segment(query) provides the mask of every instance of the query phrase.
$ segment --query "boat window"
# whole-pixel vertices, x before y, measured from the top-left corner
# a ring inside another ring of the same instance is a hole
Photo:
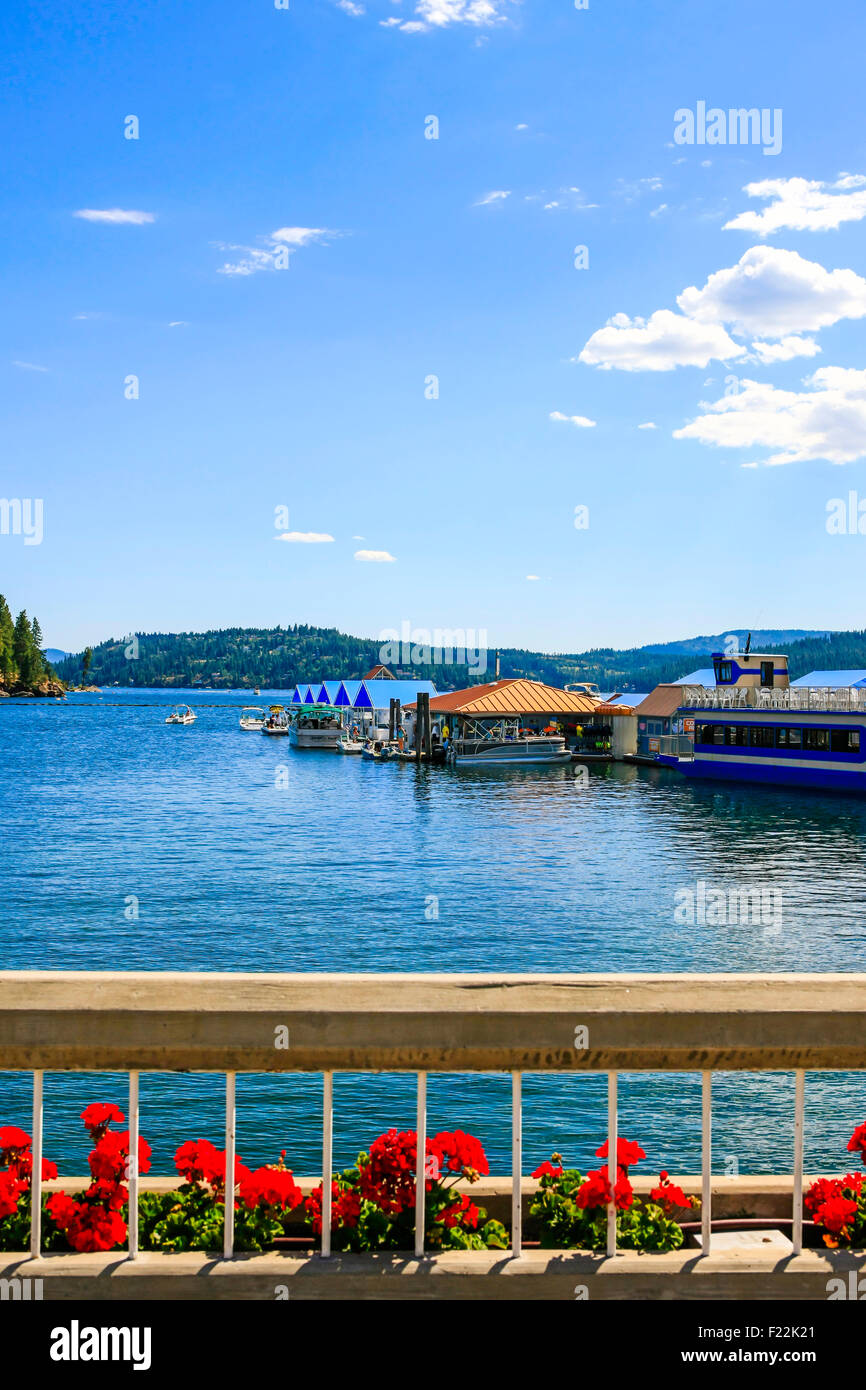
[[[750,744],[752,747],[771,748],[775,746],[775,729],[771,726],[753,726],[750,731]]]
[[[735,746],[744,746],[748,744],[749,738],[749,731],[747,726],[737,725],[730,725],[726,727],[726,736],[725,740],[728,745]]]
[[[859,730],[831,729],[830,734],[830,746],[832,752],[858,752],[860,745],[860,735]]]
[[[760,679],[762,687],[772,687],[774,683],[774,662],[772,661],[762,661],[760,664]]]
[[[733,670],[731,661],[724,661],[717,663],[716,676],[717,684],[724,684],[731,683],[733,676]]]
[[[805,728],[803,731],[803,748],[811,750],[827,750],[829,747],[829,730],[817,728]]]

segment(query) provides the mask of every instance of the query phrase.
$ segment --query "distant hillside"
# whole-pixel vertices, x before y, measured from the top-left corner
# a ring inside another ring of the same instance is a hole
[[[199,633],[143,634],[105,642],[93,648],[87,680],[100,685],[286,689],[301,682],[340,677],[358,679],[380,659],[380,641],[349,636],[335,629],[298,625],[269,629],[236,628]],[[735,633],[745,641],[746,630],[730,629],[724,634],[624,650],[599,648],[580,653],[547,654],[521,649],[501,649],[501,676],[524,676],[558,686],[577,681],[595,681],[602,690],[648,691],[660,682],[674,680],[709,662],[711,651],[723,649],[725,637]],[[798,629],[753,631],[752,649],[788,653],[793,678],[813,669],[866,667],[866,632],[799,635]],[[397,676],[432,680],[442,690],[493,679],[495,655],[492,649],[473,669],[463,665],[416,664],[390,667]],[[83,653],[55,663],[58,676],[73,684],[83,678]]]

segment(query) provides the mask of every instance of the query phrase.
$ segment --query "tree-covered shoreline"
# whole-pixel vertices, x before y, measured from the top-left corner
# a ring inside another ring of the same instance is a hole
[[[30,619],[24,609],[14,621],[7,600],[0,594],[0,695],[53,695],[62,693],[63,687],[57,679],[55,671],[44,655],[42,632],[37,618]]]

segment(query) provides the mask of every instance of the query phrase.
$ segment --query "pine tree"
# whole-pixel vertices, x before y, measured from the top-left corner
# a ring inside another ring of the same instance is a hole
[[[21,610],[16,621],[13,636],[13,660],[18,680],[25,686],[30,686],[38,677],[39,671],[34,658],[33,638],[31,626],[25,610]]]
[[[13,646],[14,625],[9,607],[4,597],[0,594],[0,677],[5,681],[11,679],[14,673]]]

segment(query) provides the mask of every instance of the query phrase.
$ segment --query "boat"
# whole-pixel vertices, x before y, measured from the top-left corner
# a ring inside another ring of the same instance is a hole
[[[571,752],[567,746],[565,737],[558,734],[537,734],[522,727],[520,719],[516,717],[492,720],[478,719],[462,721],[461,733],[451,739],[447,752],[447,761],[456,767],[468,767],[531,764],[562,764],[571,762]]]
[[[284,707],[280,705],[271,705],[261,727],[261,732],[266,735],[273,736],[289,736],[289,719]]]
[[[345,732],[338,738],[336,745],[336,751],[345,754],[362,754],[365,747],[365,742],[357,738],[353,738],[349,733]]]
[[[241,713],[239,724],[240,729],[247,731],[261,731],[265,720],[265,711],[261,707],[249,706],[244,706]]]
[[[196,721],[196,716],[189,705],[175,705],[172,712],[165,720],[165,724],[189,725]]]
[[[331,704],[316,704],[300,706],[293,710],[290,726],[290,739],[293,746],[302,749],[320,749],[335,751],[344,731],[341,710]]]
[[[378,762],[386,762],[391,754],[387,751],[388,745],[382,741],[377,739],[376,740],[368,739],[362,750],[361,756],[366,760],[370,760]]]
[[[790,686],[786,658],[777,654],[753,654],[747,651],[712,655],[716,686],[684,686],[682,702],[676,714],[677,733],[659,739],[658,762],[689,777],[833,790],[866,792],[866,690],[855,687]]]

